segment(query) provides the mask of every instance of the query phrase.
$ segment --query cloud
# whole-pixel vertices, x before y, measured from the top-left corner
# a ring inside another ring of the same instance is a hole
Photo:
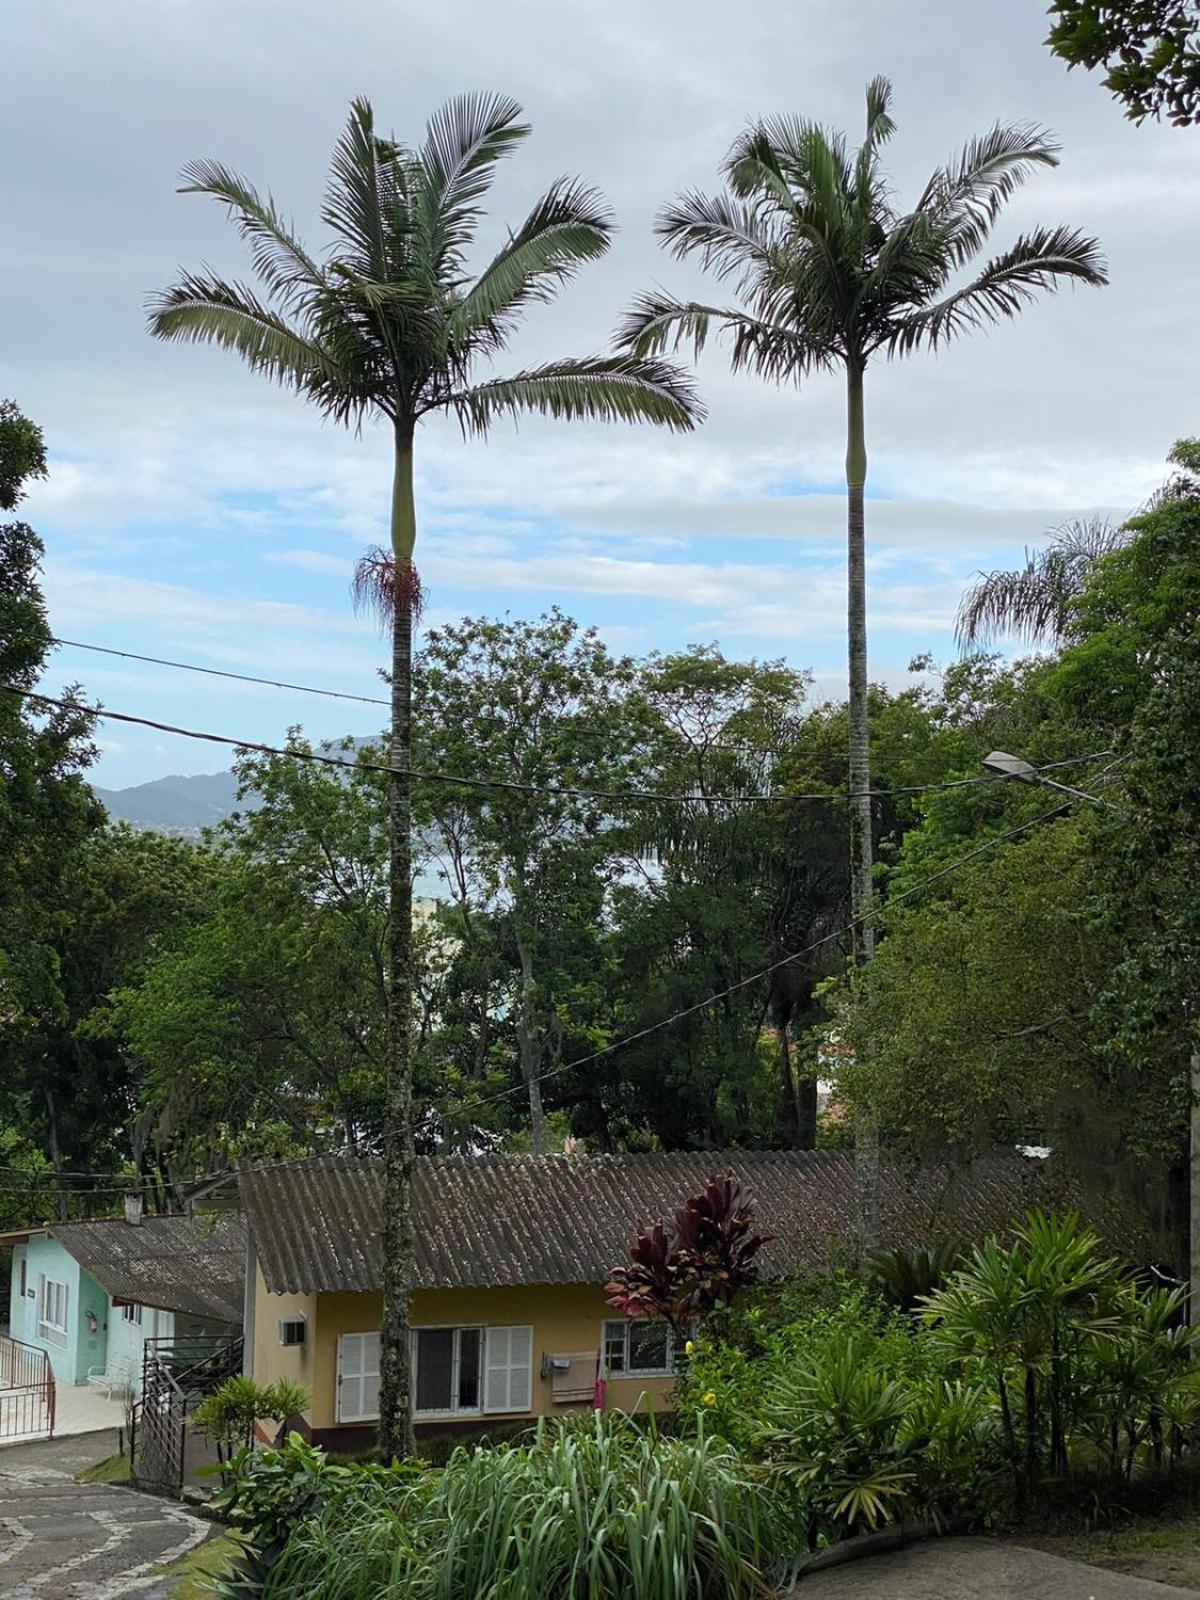
[[[1170,441],[1188,428],[1200,318],[1192,265],[1200,248],[1195,151],[1179,129],[1131,126],[1092,76],[1068,72],[1044,50],[1044,0],[965,8],[961,0],[922,0],[919,29],[892,0],[813,0],[801,7],[741,8],[734,47],[723,0],[547,6],[539,0],[433,8],[413,0],[261,0],[188,6],[124,0],[119,29],[104,12],[77,8],[70,29],[40,0],[11,0],[0,132],[22,156],[7,175],[0,314],[5,389],[46,427],[54,473],[29,499],[27,516],[44,535],[53,626],[200,657],[360,682],[381,655],[373,626],[351,616],[345,582],[356,553],[387,538],[391,439],[370,422],[356,438],[215,350],[157,344],[146,335],[144,299],[185,264],[244,274],[246,253],[218,207],[175,191],[179,165],[200,154],[227,160],[273,194],[315,248],[326,163],[353,94],[370,94],[384,125],[416,138],[429,111],[465,85],[492,84],[523,100],[536,135],[500,173],[479,242],[481,259],[560,172],[578,172],[605,189],[622,225],[610,253],[528,318],[504,365],[605,349],[622,308],[647,287],[713,294],[712,280],[662,251],[652,228],[660,205],[682,189],[714,190],[729,140],[755,113],[797,112],[858,132],[864,84],[884,60],[895,81],[898,131],[886,154],[901,205],[968,136],[998,119],[1047,122],[1062,139],[1063,165],[1032,180],[995,235],[998,249],[1034,222],[1065,222],[1098,235],[1110,261],[1111,287],[1049,298],[984,336],[868,372],[872,648],[886,664],[948,636],[958,592],[975,569],[1009,562],[1066,516],[1099,508],[1122,516],[1155,488]],[[784,391],[728,371],[727,350],[712,348],[697,369],[710,420],[691,437],[532,420],[465,443],[451,423],[422,427],[418,456],[419,556],[438,615],[565,605],[634,649],[716,633],[745,654],[763,646],[825,672],[842,651],[844,393],[835,374]]]

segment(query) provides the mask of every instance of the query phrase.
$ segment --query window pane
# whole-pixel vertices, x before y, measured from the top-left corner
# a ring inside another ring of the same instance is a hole
[[[629,1331],[629,1365],[631,1371],[661,1371],[667,1369],[669,1328],[665,1322],[632,1322]]]
[[[417,1332],[416,1411],[449,1411],[451,1407],[454,1329],[424,1329]]]
[[[460,1410],[478,1410],[480,1405],[480,1382],[482,1339],[481,1329],[476,1328],[459,1329],[459,1369],[457,1405]]]
[[[604,1327],[604,1358],[606,1369],[610,1372],[624,1372],[626,1363],[626,1322],[622,1320],[605,1320]]]

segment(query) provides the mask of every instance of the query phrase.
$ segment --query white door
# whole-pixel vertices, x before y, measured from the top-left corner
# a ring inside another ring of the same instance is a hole
[[[520,1413],[530,1410],[532,1391],[532,1363],[533,1329],[528,1326],[490,1327],[486,1330],[485,1394],[484,1410],[489,1413]]]
[[[339,1422],[351,1422],[377,1420],[379,1415],[379,1358],[380,1336],[378,1332],[340,1335],[338,1343],[337,1413]]]

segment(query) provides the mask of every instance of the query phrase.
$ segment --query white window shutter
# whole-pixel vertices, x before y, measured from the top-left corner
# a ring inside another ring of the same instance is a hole
[[[342,1422],[373,1420],[379,1415],[379,1333],[342,1334],[338,1341],[338,1420]]]
[[[529,1326],[491,1327],[487,1329],[486,1348],[484,1411],[490,1413],[526,1412],[530,1409],[532,1397],[532,1363],[533,1329]]]

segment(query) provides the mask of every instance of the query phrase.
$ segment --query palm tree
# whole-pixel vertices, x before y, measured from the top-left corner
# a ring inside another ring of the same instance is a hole
[[[871,921],[872,841],[867,693],[864,497],[867,463],[864,420],[864,379],[869,360],[937,348],[961,334],[1015,315],[1035,294],[1068,278],[1095,285],[1107,281],[1097,242],[1065,227],[1035,228],[960,282],[956,277],[980,253],[1006,202],[1037,167],[1056,165],[1056,145],[1043,129],[1000,125],[970,142],[956,159],[934,171],[912,211],[899,212],[881,165],[882,149],[893,132],[888,81],[877,77],[866,90],[866,135],[858,150],[850,153],[843,135],[798,118],[781,116],[757,123],[739,136],[723,166],[729,192],[716,198],[687,193],[661,214],[656,229],[678,258],[694,255],[721,280],[733,282],[740,304],[719,307],[657,293],[641,296],[626,320],[622,343],[631,354],[648,357],[689,340],[698,354],[713,331],[731,334],[733,369],[750,369],[774,381],[798,384],[818,371],[842,370],[847,404],[849,743],[851,897],[856,965],[869,960],[874,941]],[[860,1125],[860,1225],[868,1243],[877,1243],[878,1166],[870,1120]]]
[[[601,197],[576,181],[558,181],[473,279],[466,261],[498,163],[530,133],[514,100],[487,94],[455,98],[431,119],[419,150],[378,135],[370,103],[357,99],[334,153],[321,216],[332,237],[323,259],[308,253],[272,200],[218,162],[196,162],[185,169],[183,191],[209,194],[223,203],[247,244],[262,293],[207,272],[185,274],[151,304],[150,328],[159,338],[212,343],[235,351],[252,368],[294,390],[336,421],[353,426],[379,418],[391,429],[394,467],[389,549],[370,551],[358,568],[356,598],[369,600],[391,621],[390,941],[387,1069],[382,1139],[385,1197],[380,1443],[386,1457],[412,1451],[407,1312],[414,1248],[410,1187],[414,1153],[410,1040],[412,989],[410,966],[412,874],[409,765],[412,631],[421,601],[415,562],[413,457],[416,426],[430,413],[452,413],[466,434],[482,434],[498,416],[531,411],[559,417],[646,420],[684,431],[699,415],[691,388],[667,363],[636,357],[563,359],[501,377],[477,377],[478,365],[501,352],[527,307],[550,299],[581,265],[606,253],[614,227]]]
[[[980,573],[961,601],[956,622],[956,638],[965,650],[986,644],[1006,633],[1029,643],[1061,644],[1069,635],[1074,604],[1083,591],[1088,576],[1100,558],[1124,546],[1131,535],[1101,518],[1070,521],[1054,531],[1046,548],[1027,552],[1023,568]]]

